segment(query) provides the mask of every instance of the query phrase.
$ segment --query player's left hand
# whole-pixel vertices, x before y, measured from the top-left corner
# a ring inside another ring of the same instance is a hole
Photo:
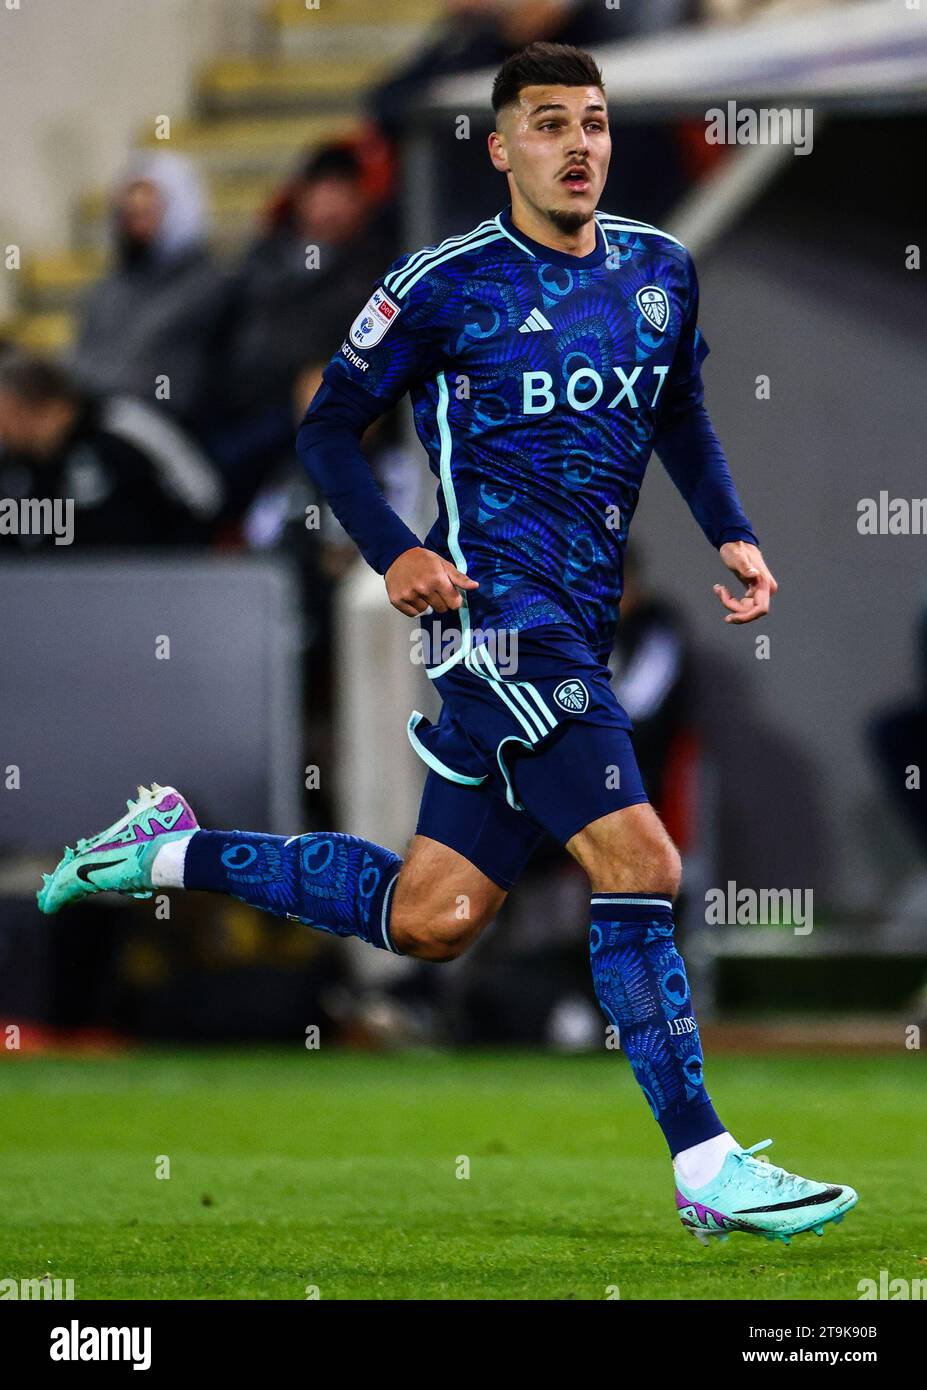
[[[736,600],[724,585],[717,584],[712,588],[725,608],[729,610],[724,622],[736,624],[748,623],[768,614],[772,594],[777,593],[777,582],[767,567],[758,546],[742,541],[732,541],[721,545],[719,552],[722,562],[745,584],[746,592],[742,598]]]

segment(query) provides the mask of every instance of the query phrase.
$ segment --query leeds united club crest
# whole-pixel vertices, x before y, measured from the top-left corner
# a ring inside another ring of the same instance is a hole
[[[669,317],[669,305],[666,293],[660,286],[648,285],[639,289],[636,295],[636,302],[641,312],[653,328],[660,332],[664,331],[667,325]]]
[[[553,694],[554,702],[569,714],[580,714],[585,712],[589,703],[589,695],[585,686],[579,679],[571,679],[561,682]]]

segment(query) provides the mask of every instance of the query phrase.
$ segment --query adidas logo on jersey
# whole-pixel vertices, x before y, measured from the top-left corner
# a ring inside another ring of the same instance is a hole
[[[522,325],[517,329],[521,333],[535,332],[552,330],[553,326],[541,312],[537,308],[533,308]]]

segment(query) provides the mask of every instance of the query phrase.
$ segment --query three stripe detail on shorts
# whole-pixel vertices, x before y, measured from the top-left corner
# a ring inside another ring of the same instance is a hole
[[[504,681],[485,644],[476,647],[464,657],[464,663],[471,672],[487,681],[522,727],[529,743],[536,743],[558,726],[558,720],[535,687],[531,682]]]

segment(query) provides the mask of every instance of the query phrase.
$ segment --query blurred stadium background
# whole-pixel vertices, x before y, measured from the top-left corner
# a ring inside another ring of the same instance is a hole
[[[0,252],[0,498],[74,498],[75,539],[0,534],[0,1021],[20,1052],[118,1048],[138,1042],[300,1042],[309,1024],[348,1047],[517,1045],[600,1050],[603,1030],[587,975],[586,883],[562,853],[541,854],[494,929],[468,957],[439,969],[385,958],[224,900],[174,895],[168,906],[103,899],[53,920],[38,917],[33,891],[66,842],[108,822],[139,781],[181,786],[206,826],[352,830],[401,851],[413,828],[422,772],[402,732],[408,712],[430,698],[410,652],[410,632],[302,475],[292,447],[295,424],[375,279],[396,254],[468,228],[509,201],[485,153],[491,73],[507,53],[540,36],[588,45],[604,68],[615,148],[604,208],[658,223],[691,246],[700,269],[708,403],[780,588],[762,656],[750,630],[724,627],[711,592],[719,566],[655,462],[635,524],[633,581],[614,661],[618,692],[637,720],[641,760],[687,865],[681,928],[708,1049],[906,1054],[927,1011],[927,816],[909,772],[927,753],[927,579],[921,534],[859,534],[860,500],[923,494],[925,280],[911,257],[924,238],[922,191],[927,99],[927,8],[901,0],[771,3],[754,0],[354,0],[148,0],[47,0],[0,13]],[[368,437],[370,460],[394,505],[415,524],[433,508],[432,486],[404,409]],[[705,112],[726,103],[813,111],[813,147],[708,144]],[[813,893],[814,931],[798,933],[792,920],[745,926],[706,923],[705,892],[728,886]]]

